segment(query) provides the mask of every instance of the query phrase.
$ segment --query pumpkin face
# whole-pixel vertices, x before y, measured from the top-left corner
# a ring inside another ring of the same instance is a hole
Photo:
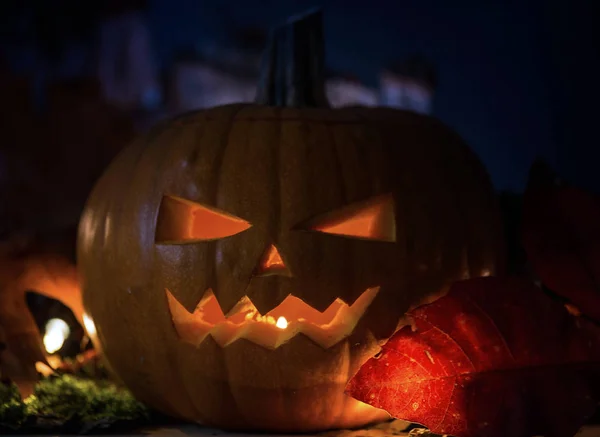
[[[358,284],[347,282],[347,291],[332,295],[322,287],[320,279],[329,275],[321,273],[314,279],[310,273],[317,269],[315,255],[296,260],[298,253],[308,254],[316,250],[303,242],[315,237],[305,232],[313,232],[369,241],[395,242],[395,215],[393,195],[387,194],[343,207],[331,213],[322,214],[291,226],[287,222],[276,225],[276,229],[268,229],[276,211],[268,207],[245,212],[254,219],[264,243],[255,246],[264,250],[261,254],[252,247],[254,265],[248,263],[244,272],[235,271],[237,263],[233,261],[234,270],[227,272],[226,277],[238,276],[241,280],[238,291],[231,294],[234,300],[224,300],[225,311],[213,290],[211,281],[191,314],[168,288],[166,293],[174,325],[181,339],[195,346],[200,345],[209,334],[224,348],[240,338],[250,339],[257,344],[273,350],[299,333],[303,334],[324,348],[333,346],[351,333],[379,291],[381,286],[372,284],[372,277]],[[223,252],[223,256],[236,257],[236,235],[246,231],[251,232],[252,224],[246,220],[201,204],[167,194],[162,199],[157,218],[155,240],[158,245],[176,245],[195,244],[203,251],[209,247],[200,244],[231,237],[231,251]],[[292,259],[292,264],[283,260],[279,246],[287,248],[285,259]],[[354,250],[361,256],[360,248],[353,249],[352,242],[341,250]],[[196,296],[198,291],[186,289],[182,297],[191,293]],[[306,234],[294,239],[291,234],[302,231]],[[240,203],[240,199],[232,199],[231,208]],[[318,291],[316,295],[303,292],[304,289]],[[208,278],[211,272],[203,271],[201,278]],[[330,280],[343,282],[340,274]],[[271,292],[265,295],[263,287],[270,287]],[[266,149],[266,157],[276,151]],[[271,199],[273,205],[279,205],[278,199]],[[292,210],[285,214],[297,218]],[[336,288],[337,284],[329,284],[329,290]],[[355,285],[368,287],[363,291]],[[312,244],[324,244],[317,239]],[[298,208],[291,202],[291,209]]]
[[[94,190],[80,224],[79,262],[84,281],[84,303],[111,367],[140,399],[171,414],[225,428],[247,428],[288,431],[311,430],[360,425],[385,414],[345,396],[344,384],[397,328],[406,310],[440,291],[453,280],[495,273],[501,251],[501,234],[493,190],[480,163],[454,133],[431,118],[389,109],[301,110],[240,104],[198,112],[171,122],[138,141],[116,160]]]

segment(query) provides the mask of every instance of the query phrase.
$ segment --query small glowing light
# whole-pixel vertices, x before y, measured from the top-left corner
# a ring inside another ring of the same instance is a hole
[[[39,361],[38,360],[35,364],[36,371],[46,377],[53,374],[54,370],[46,364]]]
[[[575,306],[571,304],[567,303],[566,302],[565,306],[568,312],[572,315],[578,317],[582,315],[582,312]]]
[[[70,329],[68,325],[63,319],[53,318],[48,321],[45,328],[45,334],[43,339],[44,347],[49,354],[53,354],[62,348],[63,344],[70,334]]]
[[[85,313],[83,315],[83,320],[84,326],[88,335],[93,336],[97,335],[96,334],[96,328],[94,323],[92,319]]]
[[[277,319],[276,323],[276,327],[280,329],[284,329],[287,328],[288,324],[288,323],[285,317],[281,316]]]
[[[57,355],[50,355],[46,357],[48,363],[52,369],[57,369],[61,366],[62,362],[62,358]]]

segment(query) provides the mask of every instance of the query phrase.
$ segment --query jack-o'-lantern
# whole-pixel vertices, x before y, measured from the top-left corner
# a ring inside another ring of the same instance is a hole
[[[98,339],[112,369],[139,399],[171,415],[223,428],[277,431],[305,431],[357,426],[387,417],[386,413],[352,399],[343,393],[348,379],[397,330],[407,309],[442,291],[453,280],[494,273],[502,256],[501,230],[494,191],[480,162],[455,133],[433,118],[391,109],[328,109],[324,104],[320,15],[316,12],[275,31],[270,58],[258,94],[260,104],[239,104],[203,110],[177,118],[153,130],[121,154],[94,188],[81,221],[78,252],[87,314],[95,323]],[[278,55],[293,53],[293,68],[279,59]]]

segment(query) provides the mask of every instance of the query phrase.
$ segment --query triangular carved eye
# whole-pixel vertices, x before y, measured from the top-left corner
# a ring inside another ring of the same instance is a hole
[[[355,203],[310,219],[297,226],[296,229],[303,229],[347,237],[371,240],[396,242],[396,234],[395,211],[393,198],[391,194],[378,196],[368,200]]]
[[[250,223],[242,219],[215,208],[203,205],[175,196],[165,195],[162,200],[158,214],[155,239],[156,243],[188,243],[220,239],[237,234],[251,227]]]

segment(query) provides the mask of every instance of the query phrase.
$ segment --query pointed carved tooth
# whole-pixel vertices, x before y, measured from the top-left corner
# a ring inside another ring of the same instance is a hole
[[[209,301],[216,299],[216,298],[212,289],[210,288],[205,291],[205,292],[203,296],[197,305],[195,310],[194,312],[206,305]],[[219,309],[220,311],[220,307],[219,305]]]
[[[365,291],[361,297],[355,301],[355,304],[350,307],[346,305],[342,305],[333,319],[327,326],[317,326],[309,322],[304,322],[300,331],[316,343],[325,348],[329,348],[351,334],[355,328],[358,322],[379,291],[380,287],[374,287]]]
[[[314,320],[318,320],[320,318],[325,322],[321,323],[323,324],[327,323],[324,321],[329,321],[334,319],[337,313],[344,308],[346,308],[349,306],[339,298],[335,300],[321,313],[309,306],[312,309],[317,312],[318,316],[310,319]]]
[[[227,320],[233,323],[237,324],[241,324],[245,320],[252,318],[256,315],[260,315],[258,311],[250,299],[246,296],[242,297],[238,302],[227,315]]]
[[[351,334],[357,322],[346,318],[342,323],[330,324],[325,327],[317,326],[309,322],[304,322],[300,331],[303,334],[319,345],[324,348],[328,348],[336,344]]]
[[[200,344],[206,337],[210,329],[210,325],[203,323],[197,318],[195,314],[189,313],[170,292],[169,290],[166,290],[167,299],[173,323],[177,333],[182,340],[196,346]]]
[[[353,313],[348,306],[342,306],[330,322],[324,326],[331,327],[338,326],[348,324],[348,318],[353,316]]]
[[[188,312],[172,294],[168,289],[165,289],[166,294],[170,311],[173,318],[177,317],[179,318],[187,316],[192,316],[192,314]]]
[[[287,328],[283,329],[278,329],[278,335],[276,340],[275,349],[286,343],[301,332],[301,323],[297,321],[288,324]]]
[[[229,322],[225,322],[214,326],[210,331],[210,334],[221,347],[224,347],[244,335],[245,331],[247,330],[246,325],[235,325]]]
[[[380,291],[380,287],[379,286],[375,287],[372,287],[364,291],[359,298],[357,298],[352,306],[348,307],[351,312],[357,316],[362,317],[362,316]]]
[[[205,292],[203,297],[196,307],[193,314],[196,320],[209,324],[210,326],[218,324],[226,321],[226,317],[223,313],[219,304],[211,289],[210,289]]]
[[[328,333],[322,329],[322,328],[304,320],[300,324],[301,326],[299,332],[309,338],[314,342],[320,346],[326,348],[328,343]]]

